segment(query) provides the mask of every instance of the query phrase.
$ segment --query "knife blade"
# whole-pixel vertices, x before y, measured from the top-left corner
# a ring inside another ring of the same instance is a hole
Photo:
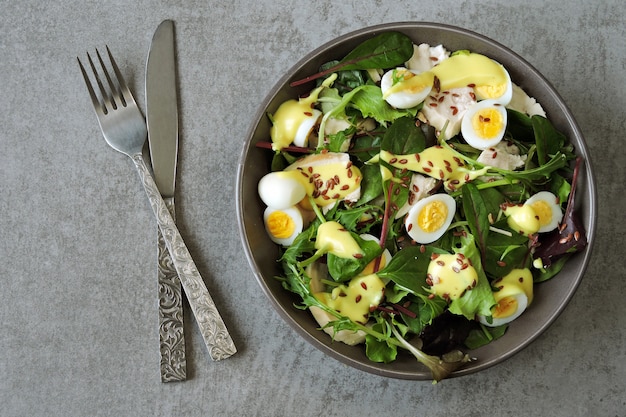
[[[176,83],[176,73],[174,23],[170,20],[164,20],[157,28],[153,36],[147,60],[145,88],[146,98],[146,120],[148,128],[148,139],[154,179],[170,213],[175,219],[175,208],[174,201],[178,145],[178,97]],[[172,262],[160,230],[157,231],[157,270],[159,309],[160,371],[162,382],[182,381],[186,379],[186,362],[181,283]]]

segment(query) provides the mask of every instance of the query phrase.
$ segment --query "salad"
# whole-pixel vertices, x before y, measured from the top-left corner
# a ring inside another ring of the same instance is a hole
[[[264,223],[270,239],[282,248],[279,259],[283,287],[299,296],[298,308],[308,309],[323,331],[336,342],[363,346],[370,361],[389,363],[404,349],[429,368],[437,382],[471,359],[466,352],[504,336],[510,323],[532,307],[534,286],[557,275],[572,254],[586,247],[585,231],[573,205],[580,160],[566,137],[553,127],[540,104],[513,83],[506,68],[489,57],[468,50],[449,51],[442,45],[417,44],[400,32],[384,32],[360,44],[346,56],[323,65],[318,72],[291,85],[311,85],[309,94],[284,101],[269,117],[271,121],[270,140],[256,145],[273,153],[271,171],[258,182],[258,193],[265,206]]]

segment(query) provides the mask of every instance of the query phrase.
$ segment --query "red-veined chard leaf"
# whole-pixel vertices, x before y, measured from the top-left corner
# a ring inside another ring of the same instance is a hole
[[[292,82],[290,85],[295,86],[303,84],[341,70],[361,70],[385,68],[391,68],[402,64],[409,60],[413,53],[413,42],[409,37],[399,32],[384,32],[361,43],[341,60],[338,64],[300,80]]]

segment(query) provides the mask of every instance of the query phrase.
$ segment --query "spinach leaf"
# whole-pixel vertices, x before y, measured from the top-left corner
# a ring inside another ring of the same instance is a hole
[[[361,195],[356,204],[358,206],[368,203],[381,195],[383,191],[382,178],[380,171],[380,167],[377,165],[363,165],[360,169],[363,176],[361,183]]]
[[[372,132],[353,138],[350,153],[361,161],[367,161],[379,154],[384,131],[382,132]]]
[[[529,260],[529,256],[528,239],[524,236],[514,232],[511,237],[497,233],[491,233],[487,243],[487,247],[485,257],[485,261],[483,265],[485,272],[489,277],[496,278],[502,277],[509,273],[512,269],[520,269],[526,267]],[[504,231],[506,228],[501,227]]]
[[[545,118],[537,115],[531,116],[531,121],[535,138],[538,163],[541,166],[546,164],[550,155],[554,155],[558,152],[560,152],[565,142],[565,137],[562,133],[555,129],[551,122]]]
[[[433,253],[447,253],[443,250],[432,246],[415,246],[409,246],[396,253],[388,265],[378,272],[378,277],[389,279],[401,287],[405,288],[416,294],[429,295],[424,288],[427,270]]]
[[[436,297],[430,300],[427,296],[421,295],[411,296],[406,298],[412,303],[407,308],[415,314],[415,317],[409,317],[408,315],[402,314],[402,318],[410,331],[416,334],[420,334],[424,328],[426,326],[432,322],[434,318],[442,314],[446,306],[446,301],[440,297]]]
[[[476,186],[471,182],[466,184],[462,189],[462,199],[465,216],[469,226],[470,230],[474,237],[477,246],[481,255],[481,260],[484,264],[486,249],[486,244],[489,232],[490,225],[487,208],[483,199]]]
[[[509,325],[503,325],[495,327],[488,327],[481,324],[479,328],[472,329],[469,334],[464,343],[468,349],[475,349],[491,342],[492,341],[497,339],[504,335]]]
[[[359,70],[353,69],[355,70],[342,70],[337,72],[337,78],[333,84],[334,87],[338,90],[340,94],[343,94],[366,83],[363,73]],[[339,61],[335,60],[327,63],[321,66],[320,70],[323,71],[336,67],[339,63]],[[322,84],[322,80],[318,80],[318,86]]]
[[[353,233],[354,238],[364,252],[363,258],[345,258],[339,257],[330,253],[327,256],[327,262],[329,273],[334,280],[338,282],[343,282],[353,278],[367,266],[367,264],[378,257],[382,253],[382,249],[377,241],[365,240]]]
[[[426,145],[426,139],[423,131],[415,125],[415,120],[411,117],[404,117],[396,120],[389,127],[383,138],[381,145],[381,149],[385,150],[393,154],[400,155],[405,154],[418,153],[424,150]]]

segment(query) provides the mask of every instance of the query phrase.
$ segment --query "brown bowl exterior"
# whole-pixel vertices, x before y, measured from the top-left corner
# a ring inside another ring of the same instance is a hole
[[[283,289],[279,281],[273,278],[281,273],[277,263],[278,248],[266,235],[262,216],[264,207],[257,194],[257,184],[261,177],[269,171],[271,152],[254,146],[257,142],[269,140],[270,122],[266,113],[273,113],[282,102],[308,92],[312,87],[308,85],[292,89],[288,83],[316,72],[321,64],[334,59],[340,59],[361,42],[383,31],[400,31],[411,37],[415,43],[441,44],[450,51],[465,49],[484,54],[504,65],[510,73],[511,79],[542,105],[553,124],[570,139],[576,149],[576,153],[584,158],[584,165],[579,179],[577,197],[578,210],[586,227],[589,243],[585,251],[573,257],[558,276],[546,282],[536,285],[534,302],[523,315],[512,323],[505,336],[488,345],[469,352],[470,356],[477,359],[450,375],[456,377],[484,370],[507,359],[527,346],[553,323],[566,306],[579,285],[591,255],[595,231],[596,207],[596,191],[587,148],[582,135],[569,109],[548,81],[525,60],[499,43],[476,33],[460,28],[436,23],[414,22],[401,22],[368,27],[342,36],[323,45],[310,53],[292,67],[277,83],[260,106],[248,133],[240,159],[237,180],[237,212],[241,237],[246,255],[256,279],[272,305],[286,322],[310,343],[330,356],[346,364],[373,374],[400,379],[432,380],[430,372],[410,355],[398,355],[398,360],[389,364],[374,363],[368,360],[363,346],[354,347],[332,341],[328,335],[321,331],[309,312],[294,308],[294,303],[298,303],[298,297]]]

